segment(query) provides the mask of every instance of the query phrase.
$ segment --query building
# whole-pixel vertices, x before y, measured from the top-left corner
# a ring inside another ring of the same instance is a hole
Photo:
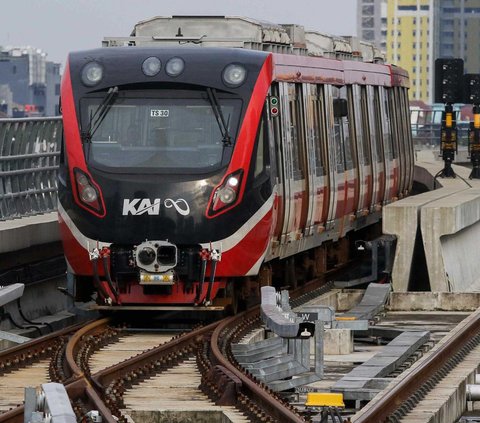
[[[433,44],[435,12],[434,4],[439,2],[432,0],[392,0],[388,2],[387,15],[387,38],[386,51],[387,61],[400,65],[410,73],[411,87],[409,92],[410,100],[421,100],[430,104],[433,97],[433,78],[434,62]]]
[[[385,52],[386,50],[387,22],[387,0],[358,0],[357,5],[357,19],[358,37],[363,40],[371,43],[381,50]]]
[[[58,115],[58,108],[60,85],[60,65],[46,60],[46,54],[40,50],[30,47],[22,48],[4,48],[0,49],[0,85],[7,85],[12,94],[13,100],[9,100],[12,115],[20,116],[27,110],[41,116],[51,116]],[[7,103],[7,99],[0,97],[0,103]]]
[[[435,21],[435,57],[451,57],[464,59],[465,73],[480,73],[480,50],[478,41],[480,38],[480,0],[439,0],[436,12],[438,17]]]

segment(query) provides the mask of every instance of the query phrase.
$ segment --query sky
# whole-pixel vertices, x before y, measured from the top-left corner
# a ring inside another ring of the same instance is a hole
[[[0,0],[0,46],[30,46],[38,48],[47,53],[47,60],[64,64],[68,52],[101,47],[101,42],[104,36],[129,36],[136,22],[156,16],[187,15],[212,15],[243,16],[278,23],[293,23],[306,26],[305,28],[335,35],[356,35],[356,0],[174,0],[167,1],[162,0]]]

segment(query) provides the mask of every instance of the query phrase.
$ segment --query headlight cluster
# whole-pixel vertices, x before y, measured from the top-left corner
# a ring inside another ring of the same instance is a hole
[[[247,75],[247,70],[242,64],[236,63],[231,63],[224,68],[222,72],[222,78],[223,82],[227,87],[234,88],[241,86],[245,82]],[[81,79],[84,85],[88,87],[93,87],[99,84],[104,77],[104,67],[99,63],[95,61],[90,61],[84,65],[81,71]],[[155,76],[162,70],[162,62],[158,57],[150,56],[143,61],[141,68],[143,74],[149,77]],[[182,74],[185,68],[185,63],[183,59],[179,57],[172,57],[165,63],[165,73],[171,77],[176,77]]]

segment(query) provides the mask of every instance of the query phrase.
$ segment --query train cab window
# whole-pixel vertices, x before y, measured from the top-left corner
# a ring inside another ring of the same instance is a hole
[[[97,113],[105,97],[105,93],[95,93],[81,99],[81,124],[85,147],[89,154],[87,159],[93,166],[119,172],[128,167],[134,172],[156,171],[162,172],[168,169],[181,169],[189,173],[206,172],[227,164],[231,156],[239,124],[242,101],[237,96],[218,92],[216,94],[232,143],[226,142],[223,136],[225,132],[216,118],[216,112],[205,90],[161,90],[144,92],[140,90],[120,90],[118,95],[102,113]],[[102,118],[95,118],[95,113]]]
[[[304,142],[305,138],[304,135],[303,116],[302,97],[301,84],[288,84],[289,102],[291,129],[293,164],[293,176],[295,180],[304,179],[303,164],[302,156],[303,157]]]

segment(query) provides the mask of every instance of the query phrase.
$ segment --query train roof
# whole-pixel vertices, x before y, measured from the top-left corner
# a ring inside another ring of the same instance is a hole
[[[269,51],[275,53],[315,56],[360,60],[371,62],[384,62],[384,54],[372,44],[351,36],[343,37],[329,35],[316,31],[306,30],[302,25],[290,24],[279,24],[238,16],[158,16],[138,22],[134,27],[129,37],[105,37],[102,44],[107,47],[130,45],[135,46],[160,45],[184,45],[188,44],[201,47],[233,47]]]

